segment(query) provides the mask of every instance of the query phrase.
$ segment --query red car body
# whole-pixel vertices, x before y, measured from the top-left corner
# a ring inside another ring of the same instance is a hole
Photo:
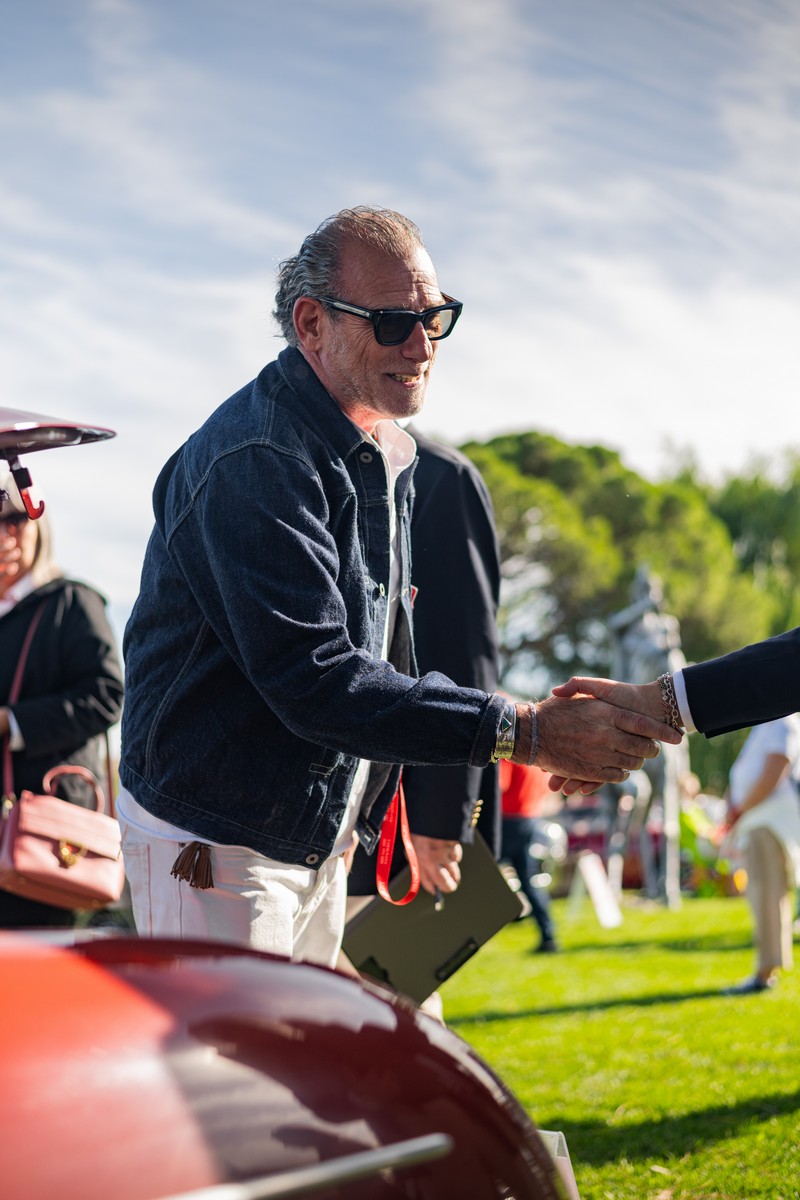
[[[5,1200],[153,1200],[266,1177],[273,1190],[242,1190],[241,1197],[307,1195],[352,1200],[478,1198],[556,1200],[564,1195],[552,1158],[529,1118],[505,1085],[463,1040],[400,996],[330,970],[223,945],[112,937],[63,945],[11,933],[0,935],[0,1093],[3,1097],[2,1194]],[[337,1185],[334,1172],[364,1157],[440,1134],[437,1157],[370,1170]],[[208,1197],[231,1197],[239,1193],[214,1191]]]

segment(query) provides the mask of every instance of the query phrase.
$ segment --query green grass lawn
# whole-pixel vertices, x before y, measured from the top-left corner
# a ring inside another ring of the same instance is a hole
[[[442,989],[447,1023],[479,1052],[511,1088],[540,1128],[564,1131],[582,1200],[789,1200],[800,1197],[800,963],[772,992],[742,997],[722,997],[720,989],[749,975],[754,962],[750,913],[745,899],[686,899],[678,912],[633,900],[623,905],[624,923],[614,930],[602,930],[587,899],[576,913],[565,900],[554,905],[562,954],[543,956],[530,953],[537,939],[530,919],[506,927]]]

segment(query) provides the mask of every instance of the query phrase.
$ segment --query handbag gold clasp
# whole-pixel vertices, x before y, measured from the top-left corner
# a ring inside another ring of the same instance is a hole
[[[80,857],[84,857],[87,852],[86,848],[82,846],[72,844],[64,840],[59,840],[58,856],[60,865],[66,868],[74,866]]]

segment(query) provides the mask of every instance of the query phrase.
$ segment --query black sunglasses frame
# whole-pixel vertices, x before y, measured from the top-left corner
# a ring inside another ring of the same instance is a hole
[[[431,341],[442,340],[450,335],[456,325],[464,304],[443,293],[446,303],[419,312],[398,308],[368,310],[331,297],[321,297],[320,301],[329,307],[370,321],[376,341],[383,346],[399,345],[406,341],[411,334],[416,323],[420,322]],[[412,319],[404,336],[398,339],[387,340],[380,335],[380,326],[385,317],[405,316]],[[433,336],[426,326],[425,321],[434,315],[446,311],[453,312],[453,318],[445,333]]]

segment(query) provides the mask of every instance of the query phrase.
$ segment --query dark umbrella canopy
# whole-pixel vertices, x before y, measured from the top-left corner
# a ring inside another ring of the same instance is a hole
[[[49,448],[76,445],[115,437],[115,432],[106,428],[78,423],[47,415],[4,407],[0,407],[0,456],[7,458]]]
[[[0,406],[0,458],[5,458],[28,516],[33,519],[40,517],[44,511],[44,502],[35,500],[30,493],[32,481],[29,471],[19,462],[19,455],[38,450],[63,446],[72,446],[115,437],[115,432],[104,427],[83,425],[58,418]],[[7,492],[0,490],[0,508],[9,497]]]

